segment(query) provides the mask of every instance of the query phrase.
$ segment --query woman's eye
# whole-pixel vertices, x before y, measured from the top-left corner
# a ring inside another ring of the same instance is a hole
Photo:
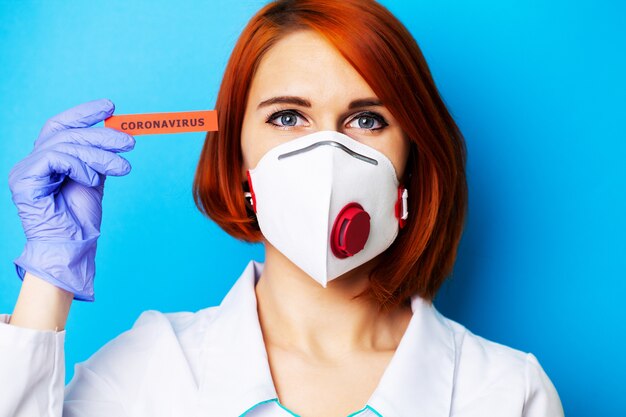
[[[288,127],[298,126],[297,122],[300,115],[293,111],[282,111],[273,114],[268,118],[267,122],[277,126]]]
[[[356,121],[356,126],[348,126],[351,127],[355,127],[360,129],[373,130],[378,130],[383,128],[388,125],[382,116],[374,113],[361,113],[352,120],[350,124],[355,123]]]

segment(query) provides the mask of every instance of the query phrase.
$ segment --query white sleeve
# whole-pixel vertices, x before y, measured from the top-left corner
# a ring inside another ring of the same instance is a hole
[[[523,417],[564,417],[564,412],[560,398],[555,387],[545,372],[535,356],[531,353],[527,353],[526,362],[526,395],[523,412]]]
[[[109,345],[117,345],[112,341],[86,361],[75,365],[75,374],[68,386],[64,387],[65,373],[64,342],[65,338],[65,330],[59,332],[30,329],[8,324],[10,315],[0,313],[0,416],[23,417],[94,417],[127,416],[123,402],[113,381],[107,381],[91,368],[97,368],[99,372],[108,367],[113,371],[104,374],[110,376],[118,376],[113,373],[115,357]]]
[[[0,314],[0,394],[0,416],[30,417],[34,416],[57,417],[61,415],[65,373],[64,362],[64,347],[65,331],[44,331],[19,327],[8,324],[10,314]]]

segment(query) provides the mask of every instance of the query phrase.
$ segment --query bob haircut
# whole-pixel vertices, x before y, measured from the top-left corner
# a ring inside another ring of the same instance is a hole
[[[219,130],[207,133],[196,171],[193,187],[194,201],[199,210],[214,221],[231,236],[249,243],[260,242],[263,238],[254,214],[244,196],[248,180],[242,177],[242,157],[240,137],[249,88],[261,58],[280,39],[298,30],[313,30],[324,36],[359,73],[397,121],[411,144],[404,177],[401,181],[409,191],[409,217],[392,245],[374,259],[378,260],[370,271],[368,288],[356,296],[371,296],[383,310],[408,303],[412,295],[418,294],[431,302],[446,277],[452,272],[467,210],[466,152],[464,139],[438,92],[426,62],[416,42],[404,25],[383,6],[373,0],[278,0],[267,4],[252,17],[241,34],[228,61],[216,102]]]

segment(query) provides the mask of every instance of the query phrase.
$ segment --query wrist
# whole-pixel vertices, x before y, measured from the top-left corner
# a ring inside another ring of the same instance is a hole
[[[21,327],[30,328],[40,330],[52,330],[59,331],[64,329],[71,304],[74,295],[72,293],[59,288],[40,278],[27,272],[25,276],[15,308],[10,318],[9,324]]]

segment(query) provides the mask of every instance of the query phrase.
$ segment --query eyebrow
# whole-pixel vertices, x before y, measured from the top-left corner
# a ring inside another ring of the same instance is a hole
[[[304,107],[311,107],[311,104],[309,100],[300,97],[294,96],[277,96],[263,101],[258,104],[257,109],[274,104],[280,103],[285,104],[291,104],[298,105]],[[348,105],[348,109],[352,109],[357,108],[371,106],[383,106],[382,102],[376,98],[365,98],[361,99],[354,100]]]

